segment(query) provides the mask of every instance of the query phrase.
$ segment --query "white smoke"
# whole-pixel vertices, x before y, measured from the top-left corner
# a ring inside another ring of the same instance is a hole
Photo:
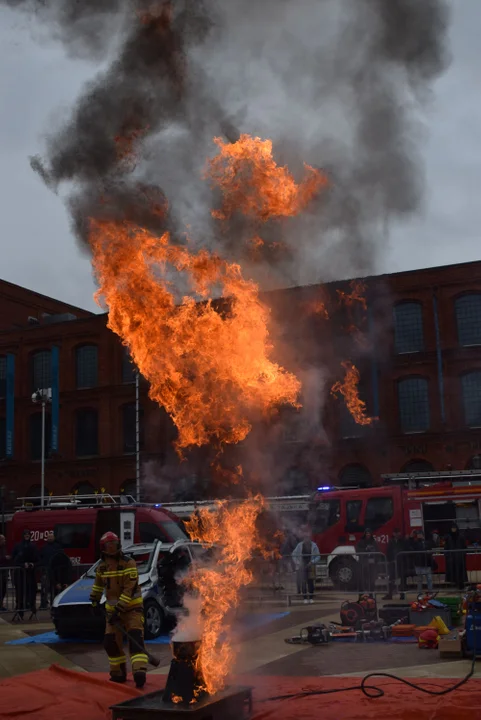
[[[195,598],[187,594],[184,597],[183,605],[188,614],[182,615],[174,632],[172,638],[172,642],[192,642],[201,640],[203,632],[203,624],[201,615],[202,607],[202,598]]]

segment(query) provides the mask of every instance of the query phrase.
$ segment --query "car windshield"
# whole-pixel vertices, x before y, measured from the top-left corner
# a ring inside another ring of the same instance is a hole
[[[138,548],[140,549],[131,549],[125,553],[127,557],[135,559],[139,575],[144,574],[149,572],[153,558],[153,549]],[[92,566],[86,573],[86,577],[91,578],[95,578],[96,569],[100,562],[100,560]]]
[[[184,531],[179,525],[179,524],[172,520],[170,520],[161,522],[161,526],[172,542],[180,540],[186,540],[189,538]]]

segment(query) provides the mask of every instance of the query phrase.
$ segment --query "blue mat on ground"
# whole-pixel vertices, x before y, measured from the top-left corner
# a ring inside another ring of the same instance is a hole
[[[98,644],[98,640],[86,638],[60,638],[55,631],[50,631],[10,641],[5,644],[12,645],[43,644],[50,645],[68,643],[75,643]],[[281,613],[263,613],[248,615],[243,618],[235,627],[235,631],[240,631],[256,629],[275,621],[290,614],[289,612],[283,612]],[[147,644],[170,644],[170,635],[162,635],[157,638],[152,640],[146,640]]]

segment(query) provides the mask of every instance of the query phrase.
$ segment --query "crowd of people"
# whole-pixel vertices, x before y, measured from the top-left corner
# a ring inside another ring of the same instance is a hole
[[[467,542],[454,522],[448,533],[443,537],[434,529],[428,539],[422,530],[413,530],[409,536],[403,536],[398,527],[394,530],[385,554],[381,551],[373,533],[370,529],[366,529],[356,546],[356,551],[359,555],[359,590],[373,592],[382,566],[387,566],[389,574],[389,588],[384,600],[392,599],[398,583],[401,600],[405,598],[408,578],[416,578],[418,594],[423,591],[424,585],[429,592],[433,590],[433,573],[437,571],[436,555],[443,552],[445,560],[445,582],[462,590],[467,582],[466,557]],[[321,560],[320,552],[307,527],[302,527],[299,536],[290,530],[285,533],[281,553],[284,570],[296,573],[298,594],[303,596],[305,604],[313,602],[316,566]]]
[[[41,580],[40,603],[40,608],[47,608],[52,602],[54,595],[71,582],[71,561],[65,553],[62,546],[57,540],[53,532],[46,533],[46,541],[40,551],[32,540],[30,531],[25,529],[22,540],[14,546],[11,555],[7,554],[5,537],[0,534],[0,612],[6,612],[5,601],[9,580],[13,585],[15,596],[15,609],[18,619],[23,619],[25,609],[35,615],[37,608],[38,581]]]
[[[386,554],[389,573],[389,590],[384,599],[392,599],[397,579],[399,583],[400,598],[404,600],[408,577],[415,577],[417,581],[417,592],[421,593],[425,584],[428,592],[433,591],[433,572],[437,572],[436,554],[443,553],[445,560],[445,580],[447,584],[455,585],[459,590],[463,589],[468,580],[466,566],[466,555],[467,543],[454,522],[447,534],[443,539],[437,530],[433,530],[428,539],[422,530],[413,530],[409,536],[403,537],[401,531],[396,527],[388,544]],[[357,552],[362,553],[360,559],[362,576],[367,590],[373,590],[378,573],[378,566],[381,555],[378,545],[371,531],[367,529],[356,547]]]

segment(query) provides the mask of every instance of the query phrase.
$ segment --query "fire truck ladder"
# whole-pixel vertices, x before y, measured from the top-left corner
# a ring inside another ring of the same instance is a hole
[[[21,504],[15,509],[53,509],[79,507],[92,507],[110,505],[128,505],[136,503],[134,499],[131,495],[112,495],[108,493],[94,493],[96,494],[76,495],[68,495],[48,496],[44,498],[44,503],[43,508],[40,504],[40,496],[33,496],[19,497],[18,500]]]

